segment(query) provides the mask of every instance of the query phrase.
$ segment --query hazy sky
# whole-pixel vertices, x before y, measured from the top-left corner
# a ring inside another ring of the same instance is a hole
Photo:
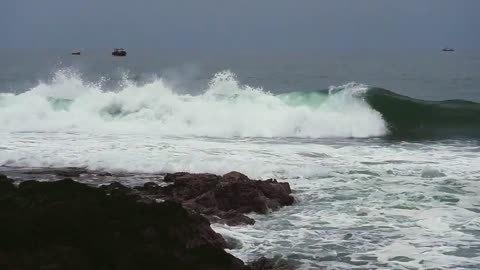
[[[141,0],[0,0],[0,47],[79,48],[143,47],[162,48],[239,49],[294,49],[339,48],[436,48],[446,46],[461,48],[480,48],[480,0],[318,0],[159,0],[153,1]]]

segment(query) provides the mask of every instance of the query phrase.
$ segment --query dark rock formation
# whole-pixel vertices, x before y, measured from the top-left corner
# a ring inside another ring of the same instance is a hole
[[[290,205],[294,202],[294,198],[290,195],[291,191],[288,183],[282,183],[271,179],[264,181],[250,179],[246,176],[238,172],[231,172],[222,176],[210,174],[200,174],[180,173],[168,174],[164,177],[166,182],[174,183],[165,187],[160,187],[152,183],[148,183],[137,189],[147,195],[171,199],[181,203],[187,208],[206,215],[212,222],[222,222],[230,225],[247,224],[253,224],[254,220],[243,214],[253,212],[265,214],[270,210],[274,210],[286,205]]]
[[[118,182],[112,182],[112,183],[105,185],[100,186],[100,189],[104,190],[108,196],[109,195],[113,194],[116,195],[129,195],[127,194],[134,195],[135,193],[133,190],[125,186]]]
[[[9,179],[7,176],[0,174],[0,196],[4,193],[5,193],[9,192],[15,188],[13,184],[13,180]]]
[[[96,188],[67,179],[55,182],[20,181],[18,187],[13,184],[13,180],[0,174],[0,269],[204,269],[287,270],[294,269],[289,265],[263,257],[247,266],[240,260],[225,252],[223,248],[242,245],[232,240],[226,241],[211,229],[208,220],[232,225],[253,224],[254,220],[243,214],[251,212],[263,213],[294,203],[288,183],[280,183],[275,180],[255,181],[236,171],[224,175],[179,173],[167,174],[164,179],[171,185],[165,185],[149,182],[140,187],[130,188],[116,182]],[[32,174],[63,175],[75,177],[89,175],[82,167],[31,171]]]
[[[55,182],[24,181],[16,188],[8,178],[0,175],[0,269],[167,269],[253,269],[224,251],[225,243],[222,237],[210,228],[208,220],[201,216],[187,211],[178,203],[169,201],[162,203],[138,203],[139,196],[130,194],[129,189],[117,184],[111,185],[107,188],[99,189],[75,182],[69,179]]]
[[[108,172],[100,172],[96,174],[98,175],[96,176],[107,177],[114,176],[110,173]]]
[[[294,267],[286,262],[275,262],[274,260],[263,257],[262,257],[257,260],[253,262],[248,266],[250,266],[252,270],[291,270],[295,269]]]

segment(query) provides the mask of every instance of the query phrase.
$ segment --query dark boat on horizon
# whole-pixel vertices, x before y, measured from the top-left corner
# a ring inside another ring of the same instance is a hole
[[[75,52],[72,52],[71,55],[81,55],[81,52],[79,51]]]
[[[451,52],[456,51],[452,48],[445,48],[441,50],[444,52]]]
[[[113,53],[112,51],[112,56],[125,56],[127,55],[126,51],[122,48],[118,49],[114,49]]]

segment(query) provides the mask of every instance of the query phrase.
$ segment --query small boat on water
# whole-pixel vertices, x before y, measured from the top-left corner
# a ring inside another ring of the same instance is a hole
[[[74,51],[76,52],[72,52],[71,55],[81,55],[81,52],[79,51]]]
[[[118,49],[114,49],[113,53],[112,51],[112,56],[125,56],[127,55],[126,51],[122,48]]]
[[[445,48],[441,50],[444,52],[451,52],[456,51],[452,48]]]

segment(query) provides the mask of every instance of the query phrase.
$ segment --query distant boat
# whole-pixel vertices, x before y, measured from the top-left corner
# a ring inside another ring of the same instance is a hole
[[[122,48],[118,49],[114,49],[113,53],[112,51],[112,56],[125,56],[127,55],[126,51]]]
[[[452,48],[445,48],[443,49],[442,50],[442,51],[447,52],[451,52],[456,51]]]
[[[77,52],[72,52],[71,55],[81,55],[81,52],[79,51],[75,51]]]

